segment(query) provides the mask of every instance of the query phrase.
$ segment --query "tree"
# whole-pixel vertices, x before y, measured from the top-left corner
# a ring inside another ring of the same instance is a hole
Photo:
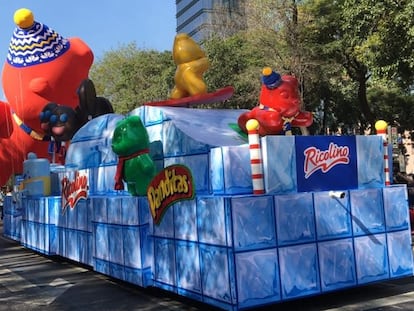
[[[234,86],[235,90],[234,96],[224,104],[220,103],[211,105],[208,107],[239,108],[249,109],[256,106],[260,90],[260,70],[264,65],[263,60],[258,56],[256,48],[248,41],[243,33],[238,34],[224,39],[217,37],[212,37],[203,43],[203,47],[210,61],[210,67],[205,76],[205,80],[211,92],[229,85]]]
[[[349,77],[356,85],[356,93],[360,111],[363,116],[358,118],[362,129],[373,125],[377,117],[368,100],[368,94],[375,85],[377,80],[399,80],[400,85],[412,85],[412,79],[408,73],[413,71],[408,70],[412,64],[412,53],[407,53],[405,48],[408,44],[410,51],[412,44],[412,20],[408,23],[408,19],[412,16],[412,1],[372,0],[346,0],[338,1],[323,0],[319,1],[307,1],[305,8],[313,18],[314,23],[308,31],[316,45],[319,46],[320,56],[325,59],[333,60],[344,69],[346,74],[343,78]]]
[[[132,43],[121,47],[117,50],[113,50],[105,53],[102,59],[97,61],[93,66],[90,73],[90,77],[94,82],[98,95],[108,98],[114,106],[115,112],[123,114],[131,111],[146,102],[167,99],[174,83],[173,78],[176,67],[172,59],[172,55],[170,51],[160,52],[152,50],[141,50],[137,49],[135,44]]]

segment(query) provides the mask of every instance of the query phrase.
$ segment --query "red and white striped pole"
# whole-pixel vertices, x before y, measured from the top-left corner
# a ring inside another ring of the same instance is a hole
[[[265,192],[264,188],[263,171],[261,150],[260,143],[260,139],[258,130],[259,126],[259,122],[254,119],[249,119],[246,124],[246,128],[248,132],[248,138],[250,154],[250,160],[252,175],[253,190],[253,194],[264,194]]]
[[[375,123],[375,128],[378,136],[381,136],[383,141],[384,157],[384,166],[385,182],[385,186],[389,186],[391,184],[390,179],[389,159],[388,148],[387,128],[388,124],[384,120],[380,120]]]

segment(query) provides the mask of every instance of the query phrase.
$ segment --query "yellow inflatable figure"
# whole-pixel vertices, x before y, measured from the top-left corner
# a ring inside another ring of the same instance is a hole
[[[173,59],[177,67],[174,79],[175,83],[175,86],[171,92],[170,99],[177,99],[207,93],[207,87],[203,79],[203,74],[209,67],[209,63],[205,54],[196,42],[186,34],[180,33],[175,36],[173,48]]]

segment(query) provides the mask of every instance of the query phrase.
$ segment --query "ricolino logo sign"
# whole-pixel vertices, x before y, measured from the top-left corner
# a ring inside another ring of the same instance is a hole
[[[298,191],[302,192],[309,191],[338,190],[357,188],[358,184],[357,162],[356,149],[356,141],[355,136],[295,136],[295,143],[296,165],[297,183]]]
[[[62,191],[62,208],[64,213],[68,206],[73,209],[76,205],[79,200],[83,198],[83,199],[87,199],[88,183],[87,175],[78,171],[75,171],[74,175],[72,180],[69,176],[64,176],[61,181]]]
[[[340,164],[347,164],[350,162],[349,157],[349,146],[339,146],[336,144],[331,142],[327,150],[321,150],[313,146],[305,149],[304,154],[305,158],[304,163],[304,167],[305,179],[309,178],[312,174],[318,170],[320,170],[324,173],[328,172],[333,166]]]

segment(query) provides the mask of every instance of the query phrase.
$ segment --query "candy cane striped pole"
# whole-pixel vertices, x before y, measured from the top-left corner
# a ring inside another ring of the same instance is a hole
[[[250,154],[250,161],[252,173],[253,194],[265,194],[264,188],[263,171],[261,151],[260,142],[259,132],[258,131],[259,125],[258,121],[254,119],[247,120],[246,126],[248,133],[248,138]]]
[[[388,150],[387,128],[388,124],[384,120],[380,120],[375,123],[375,128],[378,136],[381,136],[383,141],[384,157],[384,166],[385,182],[385,186],[389,186],[391,184],[390,179],[389,159]]]

